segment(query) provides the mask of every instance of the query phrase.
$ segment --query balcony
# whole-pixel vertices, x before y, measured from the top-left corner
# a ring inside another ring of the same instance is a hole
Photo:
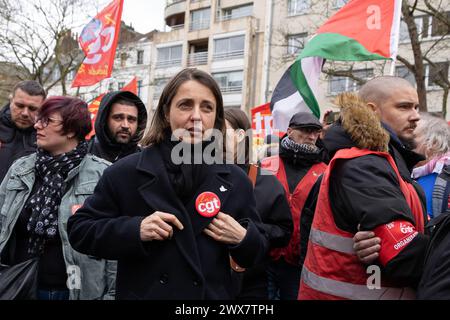
[[[166,5],[165,12],[165,20],[167,25],[170,26],[182,24],[184,24],[184,18],[187,7],[186,0],[168,0]]]
[[[243,58],[244,56],[244,50],[235,50],[237,51],[232,51],[221,53],[215,53],[213,56],[213,60],[227,60]]]
[[[167,60],[157,61],[155,67],[157,69],[166,68],[177,67],[181,66],[181,59],[174,59],[172,60]]]
[[[208,63],[208,52],[200,52],[196,53],[192,53],[188,55],[188,63],[187,63],[189,67],[199,65],[204,65]]]
[[[225,87],[220,87],[222,93],[238,93],[242,92],[242,86],[229,86]]]

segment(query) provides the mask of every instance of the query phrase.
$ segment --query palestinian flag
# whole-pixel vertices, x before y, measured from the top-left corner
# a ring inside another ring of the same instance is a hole
[[[315,35],[306,45],[295,61],[282,76],[273,93],[271,101],[271,108],[274,121],[274,128],[286,131],[289,121],[293,114],[302,111],[307,111],[311,112],[320,119],[320,110],[316,97],[318,90],[318,82],[321,70],[326,59],[340,61],[367,61],[372,60],[395,59],[397,54],[401,11],[401,0],[352,0],[343,7],[322,26],[317,30]]]

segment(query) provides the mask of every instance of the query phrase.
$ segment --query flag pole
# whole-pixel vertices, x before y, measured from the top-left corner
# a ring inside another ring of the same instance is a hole
[[[395,71],[396,59],[392,59],[390,65],[389,75],[392,76],[396,75],[395,74]]]

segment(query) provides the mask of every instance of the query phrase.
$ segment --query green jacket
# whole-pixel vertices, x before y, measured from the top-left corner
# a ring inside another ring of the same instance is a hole
[[[88,154],[78,166],[70,171],[66,180],[68,188],[62,198],[59,209],[58,224],[68,276],[67,286],[70,290],[70,300],[114,299],[115,292],[116,262],[96,258],[78,253],[70,246],[67,233],[67,221],[79,205],[83,204],[86,198],[92,194],[104,170],[111,164],[107,161]],[[19,216],[32,190],[35,179],[35,171],[36,153],[19,159],[12,165],[0,186],[0,257],[13,231]]]

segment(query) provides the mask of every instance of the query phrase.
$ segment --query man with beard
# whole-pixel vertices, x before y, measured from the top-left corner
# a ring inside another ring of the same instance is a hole
[[[281,139],[279,155],[266,158],[261,161],[261,167],[271,171],[283,185],[290,208],[294,227],[289,243],[286,247],[273,249],[270,253],[271,261],[268,267],[268,284],[269,300],[296,300],[300,278],[300,216],[308,194],[319,176],[324,172],[326,165],[322,162],[324,158],[324,150],[319,139],[322,128],[320,121],[313,115],[307,112],[298,112],[292,116],[286,135]]]
[[[130,154],[141,151],[138,143],[141,139],[145,129],[147,121],[147,112],[144,104],[139,97],[132,93],[127,91],[115,91],[107,94],[101,101],[97,116],[95,123],[95,131],[96,135],[90,140],[88,152],[111,162],[114,162]]]
[[[10,103],[3,108],[0,113],[0,184],[12,163],[19,158],[32,153],[36,151],[36,130],[34,129],[35,117],[46,96],[45,91],[40,84],[34,81],[29,80],[20,82],[14,86],[10,101]]]
[[[406,299],[414,297],[413,292],[407,287],[416,287],[422,271],[423,261],[429,239],[424,233],[424,222],[426,218],[424,191],[411,179],[411,170],[423,157],[412,151],[415,129],[420,118],[418,111],[419,102],[417,92],[408,81],[401,78],[384,76],[370,80],[361,89],[358,96],[345,93],[337,99],[342,112],[340,118],[326,133],[324,143],[332,159],[322,179],[310,235],[298,299]],[[368,270],[358,257],[368,257],[373,260],[372,254],[377,255],[381,281],[376,288],[368,285],[375,269]],[[357,235],[355,248],[352,238],[360,230],[373,231],[371,241],[382,245],[359,245]],[[365,252],[360,248],[367,248],[373,252]]]

